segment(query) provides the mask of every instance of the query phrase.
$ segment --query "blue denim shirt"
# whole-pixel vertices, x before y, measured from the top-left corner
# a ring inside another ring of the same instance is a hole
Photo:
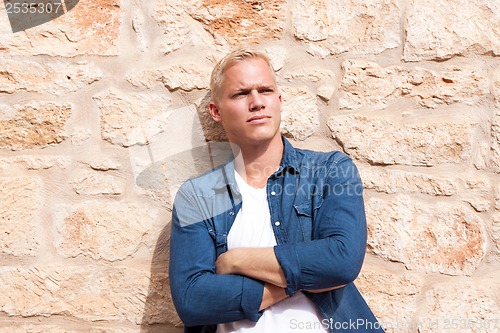
[[[327,153],[296,149],[283,137],[284,152],[279,169],[268,178],[267,191],[272,225],[277,244],[273,249],[287,280],[286,293],[291,296],[302,290],[322,289],[342,285],[346,287],[322,293],[305,293],[319,309],[323,316],[320,321],[331,332],[383,332],[376,319],[353,283],[361,268],[365,254],[367,231],[362,192],[362,185],[357,169],[349,157],[338,151]],[[184,332],[215,332],[217,324],[245,319],[257,321],[261,315],[259,309],[262,298],[264,282],[240,275],[216,274],[215,261],[218,256],[227,250],[227,236],[241,205],[241,196],[234,178],[234,165],[232,161],[201,176],[189,180],[180,187],[174,203],[170,251],[170,277],[171,291],[175,307],[186,328]]]

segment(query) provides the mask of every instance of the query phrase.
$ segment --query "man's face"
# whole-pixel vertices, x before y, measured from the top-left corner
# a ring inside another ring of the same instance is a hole
[[[226,70],[220,92],[218,100],[210,103],[210,113],[214,120],[221,123],[230,142],[243,146],[247,144],[259,144],[279,137],[280,115],[282,108],[282,100],[277,88],[275,80],[270,68],[265,61],[259,58],[251,58],[237,62]]]

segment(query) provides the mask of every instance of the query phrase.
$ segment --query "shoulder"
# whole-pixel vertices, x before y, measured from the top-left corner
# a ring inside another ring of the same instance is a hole
[[[324,152],[305,149],[294,148],[295,150],[296,156],[300,166],[305,168],[321,166],[328,167],[334,167],[340,165],[354,165],[354,163],[350,157],[343,152],[336,150]]]
[[[221,165],[208,171],[201,175],[191,178],[187,180],[180,186],[176,196],[176,201],[179,196],[181,196],[189,198],[194,197],[204,197],[213,195],[214,191],[218,188],[225,186],[224,165]]]

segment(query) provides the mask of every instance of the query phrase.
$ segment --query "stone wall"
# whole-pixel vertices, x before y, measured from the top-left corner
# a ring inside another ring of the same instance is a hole
[[[299,147],[321,150],[342,149],[356,161],[364,182],[369,231],[367,257],[357,285],[388,332],[499,332],[500,324],[500,4],[495,0],[204,0],[135,1],[129,0],[81,0],[73,10],[51,22],[13,34],[3,5],[0,12],[0,332],[178,332],[179,320],[172,306],[168,286],[168,230],[172,199],[181,181],[211,166],[211,159],[222,156],[217,142],[224,138],[219,128],[207,119],[208,81],[213,63],[235,46],[247,43],[268,53],[277,71],[284,102],[282,132]]]

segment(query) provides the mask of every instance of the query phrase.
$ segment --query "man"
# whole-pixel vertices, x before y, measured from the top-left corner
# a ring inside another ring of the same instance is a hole
[[[264,54],[242,49],[231,53],[215,66],[211,79],[212,100],[208,106],[212,118],[223,125],[234,157],[231,161],[183,184],[178,192],[174,203],[170,255],[170,282],[174,304],[188,332],[384,332],[353,283],[361,268],[366,247],[366,224],[360,179],[352,160],[340,152],[323,153],[296,149],[280,134],[280,119],[282,100],[271,64]]]

